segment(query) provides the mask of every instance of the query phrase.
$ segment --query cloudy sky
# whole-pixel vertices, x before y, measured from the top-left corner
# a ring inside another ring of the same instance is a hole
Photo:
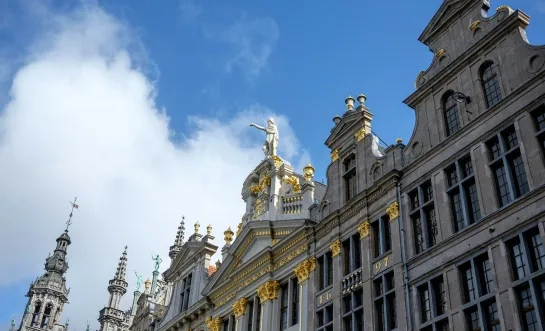
[[[134,270],[149,278],[153,269],[152,253],[163,256],[162,271],[168,266],[168,247],[172,244],[182,215],[186,216],[188,233],[195,221],[200,221],[202,231],[210,223],[218,245],[222,245],[222,231],[237,225],[244,210],[240,192],[243,180],[261,159],[262,134],[248,127],[249,122],[264,123],[267,116],[275,116],[281,133],[280,154],[299,170],[310,161],[317,167],[317,180],[322,180],[330,153],[323,144],[332,126],[331,117],[344,111],[345,96],[366,93],[374,116],[373,129],[384,141],[393,142],[398,136],[407,141],[413,129],[414,114],[400,102],[414,90],[413,83],[418,72],[430,65],[431,53],[415,40],[440,4],[377,4],[365,4],[357,0],[312,2],[305,0],[291,1],[149,0],[72,1],[0,0],[0,252],[0,329],[6,330],[12,317],[18,324],[26,302],[24,296],[31,281],[42,274],[44,260],[55,247],[55,238],[63,232],[70,209],[69,201],[77,195],[80,208],[76,211],[70,231],[68,284],[72,291],[62,319],[70,318],[73,330],[84,331],[87,319],[97,329],[98,312],[107,301],[106,283],[111,279],[124,246],[128,245],[130,291],[134,290]],[[545,29],[545,8],[542,2],[510,0],[508,4],[521,7],[534,18],[529,31],[531,42],[545,43],[545,36],[533,32]],[[389,17],[405,28],[400,32],[386,21]],[[127,294],[123,302],[125,309],[131,299]]]

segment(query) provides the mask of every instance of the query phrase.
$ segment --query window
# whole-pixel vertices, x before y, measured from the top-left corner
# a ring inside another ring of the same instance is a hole
[[[317,259],[318,264],[319,278],[319,290],[321,290],[332,285],[333,278],[332,259],[332,253],[328,252]]]
[[[486,102],[487,109],[488,108],[492,107],[499,102],[502,98],[499,81],[498,77],[494,69],[494,63],[491,61],[487,61],[481,66],[480,71],[480,75],[481,83]]]
[[[331,304],[317,311],[316,328],[317,331],[333,331],[333,305]]]
[[[191,285],[192,281],[192,274],[189,274],[187,277],[182,280],[182,285],[181,298],[180,302],[181,304],[181,310],[179,311],[183,311],[187,309],[189,304],[190,294]]]
[[[374,221],[371,225],[373,233],[374,251],[374,257],[376,258],[383,255],[387,253],[391,250],[391,230],[390,228],[389,217],[385,215]]]
[[[348,201],[356,196],[357,192],[356,166],[356,159],[354,154],[352,154],[346,158],[343,163],[344,173],[343,178],[344,176],[345,188],[345,201]]]
[[[363,294],[362,290],[358,290],[347,294],[343,296],[342,301],[343,330],[348,331],[363,331]]]
[[[290,279],[290,280],[281,286],[281,291],[280,324],[280,330],[285,330],[289,327],[298,324],[299,320],[299,293],[298,282],[297,278]]]
[[[35,306],[32,318],[31,325],[33,327],[38,326],[39,321],[38,320],[41,308],[41,302],[39,301],[35,303]]]
[[[499,201],[500,208],[508,204],[523,195],[529,192],[529,187],[522,157],[520,152],[517,135],[515,131],[515,127],[512,125],[505,129],[486,143],[488,149],[489,157],[491,161],[489,165],[492,171],[494,179],[497,197]]]
[[[495,289],[495,284],[492,275],[492,268],[488,257],[488,253],[485,253],[464,263],[459,268],[461,279],[463,292],[464,312],[468,330],[475,331],[487,330],[488,331],[501,331],[499,319],[498,310],[494,295]]]
[[[447,180],[447,191],[450,201],[451,213],[454,223],[454,231],[457,232],[474,223],[481,219],[481,214],[478,197],[477,188],[474,176],[471,157],[467,155],[445,169],[445,173]]]
[[[436,330],[448,330],[448,316],[446,316],[446,299],[445,286],[443,276],[439,276],[429,281],[422,285],[418,286],[417,291],[418,291],[420,311],[420,330],[433,330],[434,325]]]
[[[409,193],[410,207],[410,217],[413,229],[416,253],[420,253],[436,244],[438,235],[438,228],[435,208],[434,207],[434,202],[432,185],[430,179]]]
[[[232,315],[227,318],[223,320],[222,327],[222,331],[235,331],[236,329],[236,322],[235,317],[236,316]]]
[[[248,311],[247,322],[247,326],[246,330],[251,331],[253,331],[254,313],[254,301],[252,300],[251,299],[248,303]]]
[[[446,133],[447,137],[455,133],[461,129],[461,124],[458,110],[457,103],[454,98],[454,91],[448,91],[443,97],[442,101],[443,105],[444,119],[446,127]]]
[[[261,322],[262,306],[259,297],[256,297],[256,304],[257,308],[256,317],[256,325],[255,330],[257,331],[261,331]]]
[[[347,275],[357,270],[361,267],[362,263],[361,258],[361,240],[359,234],[354,234],[349,238],[343,241],[342,245],[343,249],[344,265],[344,275]]]
[[[49,321],[53,308],[53,307],[51,303],[48,303],[45,308],[43,315],[42,320],[40,327],[43,328],[44,328],[48,327],[49,323]]]
[[[397,324],[396,304],[395,297],[395,284],[393,271],[392,271],[380,276],[373,280],[374,293],[375,295],[374,302],[376,315],[377,331],[389,331],[395,329]]]
[[[507,246],[509,250],[512,269],[512,273],[514,280],[522,280],[530,276],[537,271],[545,269],[545,249],[538,228],[535,227],[508,241]]]
[[[536,136],[538,140],[541,147],[543,153],[545,153],[545,105],[541,105],[531,113],[534,123],[536,132]]]

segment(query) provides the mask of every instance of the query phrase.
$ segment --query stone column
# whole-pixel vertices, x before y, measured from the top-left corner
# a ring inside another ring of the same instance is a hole
[[[269,280],[262,285],[258,288],[257,293],[260,299],[260,304],[262,305],[261,314],[261,331],[273,331],[274,311],[274,303],[278,297],[280,286],[279,282],[274,280]],[[238,328],[237,328],[237,330],[243,330]]]
[[[342,269],[342,265],[340,256],[341,252],[341,244],[340,240],[335,240],[330,246],[332,253],[333,274],[333,278],[332,297],[331,301],[333,304],[333,316],[341,316],[342,312],[341,307],[341,295]],[[340,318],[334,318],[333,325],[333,330],[342,330],[342,322]]]
[[[308,324],[309,326],[308,316],[313,314],[313,304],[308,304],[314,302],[311,297],[309,299],[308,281],[311,273],[315,270],[316,264],[316,257],[311,257],[298,265],[294,270],[295,273],[298,279],[299,303],[299,330],[309,330]]]
[[[244,297],[237,301],[232,305],[233,309],[233,313],[235,317],[236,321],[236,331],[244,331],[244,324],[242,321],[246,313],[248,303],[247,299]]]

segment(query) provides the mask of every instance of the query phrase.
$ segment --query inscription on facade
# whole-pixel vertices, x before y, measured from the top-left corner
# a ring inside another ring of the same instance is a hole
[[[317,305],[318,307],[329,302],[332,298],[331,290],[329,290],[321,294],[317,297]]]
[[[373,276],[377,275],[387,269],[391,266],[391,254],[387,256],[382,258],[376,262],[374,264],[372,268],[373,270]]]

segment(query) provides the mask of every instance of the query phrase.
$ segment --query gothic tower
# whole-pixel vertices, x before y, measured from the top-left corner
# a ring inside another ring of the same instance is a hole
[[[120,258],[114,278],[109,281],[108,290],[110,294],[108,305],[100,311],[98,320],[100,323],[100,331],[117,331],[122,329],[122,326],[125,320],[125,313],[120,308],[120,302],[121,298],[127,291],[128,284],[125,279],[127,259],[127,245]]]
[[[45,273],[31,284],[27,296],[29,299],[26,310],[23,316],[19,330],[21,331],[36,330],[52,330],[57,331],[64,330],[64,326],[58,324],[63,307],[68,301],[69,289],[66,288],[66,281],[64,275],[68,268],[68,265],[66,260],[67,248],[71,243],[67,228],[56,240],[57,244],[53,254],[48,256],[45,263]]]
[[[182,219],[177,232],[175,240],[174,245],[171,246],[169,250],[169,256],[171,259],[171,265],[174,260],[184,243],[185,220],[185,219],[184,215],[183,217],[182,215]]]

